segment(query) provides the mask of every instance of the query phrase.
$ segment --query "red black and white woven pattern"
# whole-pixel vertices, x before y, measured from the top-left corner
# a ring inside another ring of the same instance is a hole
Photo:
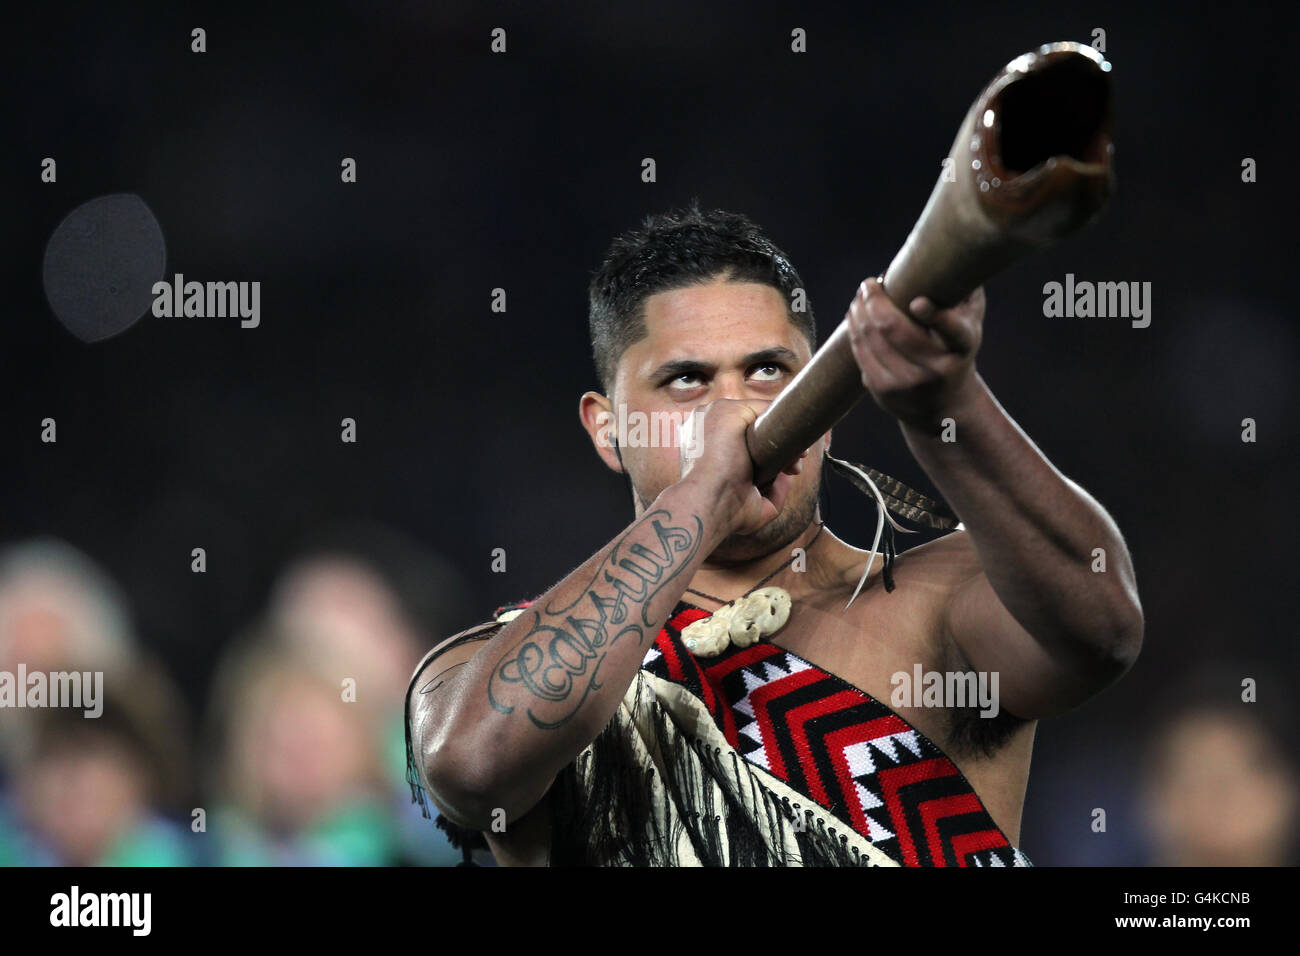
[[[733,645],[716,658],[698,659],[682,643],[681,629],[709,614],[682,602],[677,607],[643,661],[643,667],[658,676],[681,684],[701,699],[728,741],[748,760],[777,776],[906,866],[1030,866],[1030,859],[1010,844],[956,765],[932,742],[890,708],[844,681],[773,643],[760,642],[743,649]]]

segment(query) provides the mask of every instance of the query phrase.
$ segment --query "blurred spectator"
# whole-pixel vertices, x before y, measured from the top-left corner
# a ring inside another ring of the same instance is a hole
[[[1256,703],[1231,702],[1200,695],[1185,698],[1192,703],[1170,713],[1155,736],[1142,798],[1151,855],[1151,866],[1274,866],[1295,865],[1300,801],[1296,768],[1281,736],[1270,724],[1267,712]]]
[[[53,538],[41,538],[9,546],[0,555],[0,671],[16,673],[21,663],[28,672],[75,671],[104,672],[106,684],[112,684],[138,657],[125,602],[116,586],[93,560],[67,543]],[[19,709],[0,711],[0,770],[6,770],[16,751],[27,743],[37,711]]]
[[[350,677],[356,680],[359,695],[369,698],[370,706],[390,710],[400,705],[412,671],[420,656],[420,643],[391,590],[375,571],[347,554],[312,557],[292,566],[284,575],[269,608],[270,625],[291,653],[332,680]]]
[[[185,711],[168,678],[138,651],[125,601],[106,573],[90,558],[62,540],[43,538],[10,546],[0,556],[0,670],[8,674],[78,672],[98,688],[100,715],[87,717],[87,708],[52,706],[13,708],[0,709],[0,760],[4,773],[0,794],[0,863],[35,865],[182,865],[191,859],[186,830],[167,816],[184,817],[189,786]]]
[[[217,807],[209,827],[216,863],[223,865],[388,865],[398,861],[399,853],[373,711],[359,702],[345,699],[347,692],[279,647],[277,641],[258,641],[241,651],[222,670],[214,695],[214,728],[222,743],[212,790]]]
[[[412,805],[405,775],[404,696],[414,668],[428,647],[472,622],[466,619],[465,585],[460,575],[448,564],[392,530],[374,525],[355,525],[330,529],[286,568],[273,587],[268,612],[271,629],[289,653],[336,688],[349,678],[355,682],[356,704],[372,713],[389,787],[389,802],[405,862],[427,865],[453,865],[462,859],[443,834]]]
[[[174,690],[160,672],[138,669],[103,684],[101,716],[88,718],[82,709],[55,707],[26,711],[31,717],[31,735],[18,750],[13,781],[0,798],[0,865],[131,866],[179,866],[195,862],[195,845],[182,819],[188,823],[189,770],[184,730],[187,723]]]

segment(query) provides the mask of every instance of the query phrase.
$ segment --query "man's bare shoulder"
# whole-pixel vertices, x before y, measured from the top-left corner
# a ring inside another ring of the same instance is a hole
[[[832,534],[833,545],[822,552],[808,589],[796,594],[794,630],[783,638],[792,650],[805,649],[812,660],[873,695],[888,692],[888,676],[917,662],[936,668],[946,657],[941,624],[948,599],[972,567],[972,558],[959,542],[940,540],[924,543],[897,555],[892,566],[893,590],[885,588],[883,555],[851,546]],[[857,597],[850,602],[868,566],[869,571]]]
[[[982,571],[978,555],[969,534],[963,530],[956,530],[907,550],[899,556],[900,563],[905,560],[913,572],[937,583],[961,584]]]
[[[828,599],[846,604],[856,589],[869,562],[871,569],[851,612],[874,618],[888,609],[929,618],[927,611],[939,612],[954,590],[982,572],[978,556],[966,531],[955,531],[900,552],[895,556],[892,572],[895,587],[893,591],[886,591],[882,574],[884,563],[883,554],[855,547],[837,539],[832,573],[823,584]]]

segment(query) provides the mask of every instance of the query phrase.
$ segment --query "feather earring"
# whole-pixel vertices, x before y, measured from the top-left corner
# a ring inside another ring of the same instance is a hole
[[[932,528],[961,530],[965,528],[955,514],[939,502],[922,495],[893,478],[871,468],[836,458],[825,451],[824,458],[834,471],[844,477],[860,491],[871,496],[876,503],[878,514],[876,533],[872,546],[872,555],[845,610],[854,602],[865,584],[878,549],[884,537],[884,564],[882,578],[887,594],[895,589],[892,570],[897,553],[894,532],[917,533],[917,529],[907,529],[892,519],[891,511],[916,522]]]

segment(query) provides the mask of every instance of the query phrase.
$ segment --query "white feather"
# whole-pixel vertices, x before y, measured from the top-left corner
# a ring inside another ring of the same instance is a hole
[[[836,460],[863,479],[871,490],[876,502],[878,513],[877,528],[871,549],[872,553],[854,592],[844,610],[850,607],[860,593],[868,577],[882,537],[886,519],[895,530],[905,533],[916,533],[915,529],[908,529],[897,523],[889,513],[882,494],[871,477],[848,461]]]

